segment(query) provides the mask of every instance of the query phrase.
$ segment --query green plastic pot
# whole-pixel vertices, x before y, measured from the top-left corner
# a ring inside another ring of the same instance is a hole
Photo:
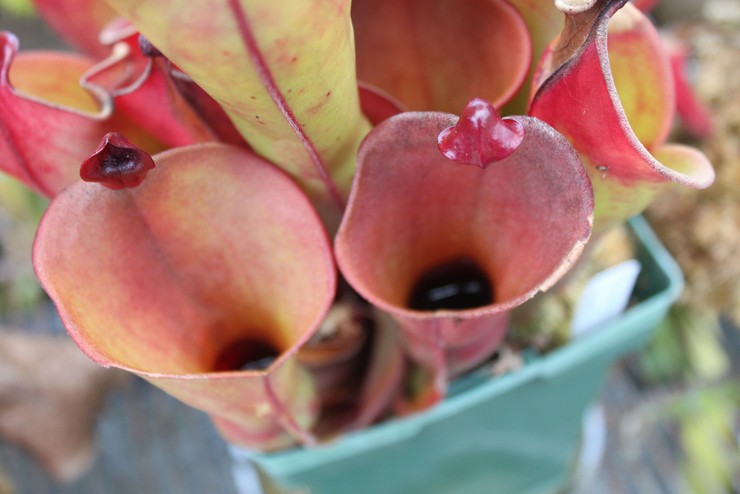
[[[647,341],[683,287],[682,272],[642,218],[638,216],[629,223],[635,237],[642,269],[635,291],[638,302],[621,316],[597,330],[576,338],[567,345],[529,362],[520,370],[495,378],[472,374],[455,382],[447,399],[429,411],[405,418],[390,420],[313,449],[297,449],[277,453],[249,455],[258,471],[287,492],[319,494],[527,494],[554,492],[566,484],[578,452],[584,411],[594,402],[614,361]]]

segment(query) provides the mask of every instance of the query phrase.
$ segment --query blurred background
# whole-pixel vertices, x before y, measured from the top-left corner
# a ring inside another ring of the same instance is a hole
[[[682,188],[668,191],[645,215],[685,272],[688,287],[647,349],[620,361],[614,368],[600,402],[587,421],[584,446],[587,457],[569,492],[627,494],[678,493],[727,494],[740,492],[740,330],[740,164],[740,0],[662,0],[652,12],[701,105],[683,110],[673,138],[702,148],[717,169],[717,182],[705,192]],[[53,308],[34,279],[30,258],[33,235],[45,203],[11,179],[0,175],[0,494],[187,493],[235,494],[228,451],[204,415],[181,404],[141,380],[102,369],[88,362],[67,338]],[[22,49],[65,48],[23,0],[0,0],[0,29],[17,33]]]

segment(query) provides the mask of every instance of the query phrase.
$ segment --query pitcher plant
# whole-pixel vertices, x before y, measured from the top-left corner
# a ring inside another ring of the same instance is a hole
[[[35,0],[38,11],[77,52],[21,51],[13,33],[0,33],[0,168],[51,200],[37,232],[33,255],[36,273],[75,342],[95,362],[135,373],[190,405],[208,413],[223,436],[234,444],[269,452],[297,444],[310,445],[392,415],[418,411],[444,398],[450,380],[491,358],[506,336],[509,312],[554,285],[575,264],[592,235],[641,211],[660,187],[672,183],[705,188],[713,179],[712,167],[698,150],[666,143],[676,106],[669,57],[649,19],[625,0],[308,0],[217,0],[199,3],[180,0]]]

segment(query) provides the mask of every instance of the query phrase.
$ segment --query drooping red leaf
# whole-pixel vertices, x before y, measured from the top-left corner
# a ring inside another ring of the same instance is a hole
[[[254,448],[271,449],[313,440],[309,430],[319,414],[312,379],[294,359],[297,349],[310,338],[333,300],[336,273],[327,236],[307,198],[286,174],[246,151],[220,144],[205,144],[171,150],[154,157],[157,165],[138,187],[114,191],[96,184],[75,183],[52,201],[40,225],[34,248],[34,264],[40,281],[56,305],[69,333],[87,355],[101,364],[125,369],[144,377],[185,402],[210,414],[228,441]]]
[[[180,93],[175,82],[170,76],[170,64],[165,61],[158,61],[156,56],[146,56],[139,47],[139,35],[130,23],[119,20],[103,29],[103,40],[109,46],[110,52],[108,56],[87,71],[82,78],[82,85],[96,88],[109,94],[114,100],[117,111],[125,115],[168,146],[175,147],[201,142],[216,140],[217,133],[205,122]],[[231,140],[230,143],[244,142]]]
[[[457,116],[441,113],[404,113],[382,123],[369,135],[360,150],[358,169],[347,210],[334,244],[340,269],[350,284],[370,302],[392,314],[402,328],[409,352],[420,363],[434,369],[437,398],[444,392],[447,377],[463,371],[490,355],[504,336],[508,311],[553,284],[574,262],[589,237],[593,202],[588,178],[577,155],[564,138],[538,120],[527,117],[512,117],[524,129],[524,138],[513,153],[483,169],[450,161],[437,148],[438,134],[459,122]],[[449,302],[456,306],[474,302],[463,309],[443,305]]]
[[[79,85],[78,81],[84,72],[92,66],[92,61],[85,57],[61,52],[44,52],[38,51],[17,53],[19,41],[10,33],[0,33],[0,169],[14,176],[39,193],[51,197],[79,178],[79,166],[95,147],[106,132],[113,130],[135,135],[135,143],[151,152],[156,151],[158,145],[140,133],[136,134],[130,124],[113,116],[111,99],[102,91],[87,90]]]
[[[539,89],[531,105],[530,114],[547,122],[570,140],[581,156],[593,182],[596,202],[595,230],[601,231],[643,210],[662,185],[674,182],[698,188],[706,187],[713,181],[714,173],[706,157],[701,152],[664,145],[673,118],[674,104],[673,82],[670,67],[657,32],[644,15],[624,0],[612,0],[599,3],[597,12],[584,12],[576,21],[594,19],[580,46],[562,43],[542,63],[542,74],[553,73]],[[554,59],[566,60],[561,67],[553,63]]]
[[[481,97],[491,101],[497,106],[509,100],[520,87],[529,69],[531,60],[531,43],[525,24],[517,10],[504,0],[446,0],[431,2],[420,0],[355,0],[352,5],[352,19],[355,30],[357,52],[358,78],[382,89],[395,97],[409,110],[459,111],[472,97]]]

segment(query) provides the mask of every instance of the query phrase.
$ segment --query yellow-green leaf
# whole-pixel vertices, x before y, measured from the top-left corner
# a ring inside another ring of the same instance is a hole
[[[357,147],[370,127],[360,110],[355,72],[354,46],[349,0],[315,0],[296,2],[289,0],[223,0],[215,2],[195,2],[183,0],[109,0],[110,4],[133,23],[157,48],[221,104],[240,132],[256,152],[295,176],[323,214],[331,209],[341,210],[350,186]]]

